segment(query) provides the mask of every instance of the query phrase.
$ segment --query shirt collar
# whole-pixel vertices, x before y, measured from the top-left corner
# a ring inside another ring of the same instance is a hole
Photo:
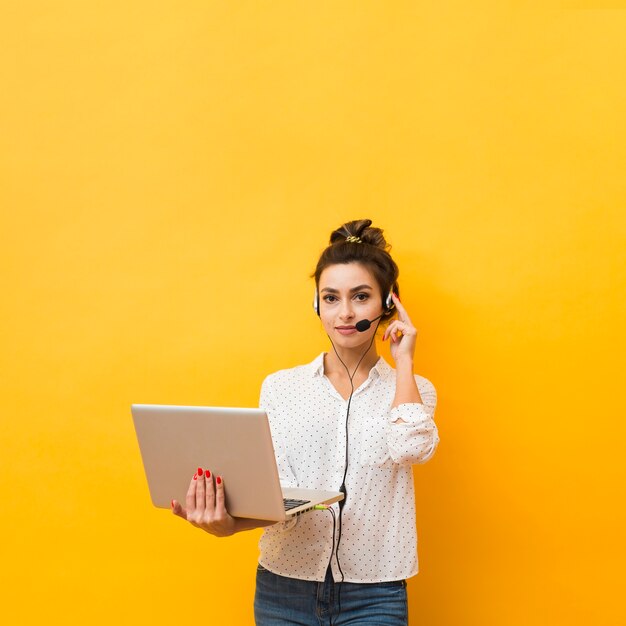
[[[382,378],[386,378],[394,371],[391,367],[381,355],[378,360],[370,372],[369,377],[378,376]],[[322,376],[324,375],[324,355],[327,354],[323,352],[315,358],[308,366],[311,377]]]

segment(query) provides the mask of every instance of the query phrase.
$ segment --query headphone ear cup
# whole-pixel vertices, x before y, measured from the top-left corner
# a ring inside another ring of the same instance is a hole
[[[315,291],[313,303],[313,307],[317,315],[320,316],[319,305],[319,297],[317,289]]]
[[[390,290],[385,301],[385,307],[386,311],[390,311],[394,309],[395,307],[392,296],[393,292],[394,291]]]

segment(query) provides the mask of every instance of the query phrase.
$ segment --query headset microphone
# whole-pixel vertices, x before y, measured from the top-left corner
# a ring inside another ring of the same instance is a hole
[[[363,332],[367,331],[370,327],[372,323],[381,318],[384,314],[383,312],[383,314],[371,320],[366,320],[368,319],[361,320],[355,324],[355,327],[358,332]]]

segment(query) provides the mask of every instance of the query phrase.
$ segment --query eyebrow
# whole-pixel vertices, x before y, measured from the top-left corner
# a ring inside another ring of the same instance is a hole
[[[353,293],[364,290],[372,290],[372,286],[365,284],[363,284],[350,289],[350,292]],[[331,287],[325,287],[325,288],[321,290],[321,292],[338,293],[340,292],[336,289]]]

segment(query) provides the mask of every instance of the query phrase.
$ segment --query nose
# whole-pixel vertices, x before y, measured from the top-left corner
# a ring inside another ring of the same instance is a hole
[[[353,311],[351,299],[350,298],[344,300],[341,306],[339,314],[340,319],[345,320],[351,320],[354,316],[354,311]]]

